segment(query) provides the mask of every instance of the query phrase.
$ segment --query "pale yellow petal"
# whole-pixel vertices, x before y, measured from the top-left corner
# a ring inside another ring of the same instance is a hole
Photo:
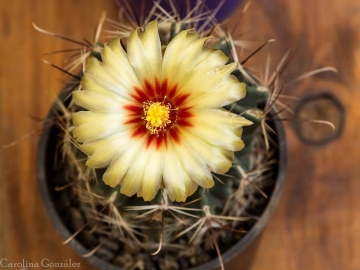
[[[129,89],[132,85],[137,83],[129,78],[128,81],[121,80],[122,76],[120,76],[121,68],[120,66],[115,72],[115,70],[110,73],[108,69],[105,68],[103,63],[97,60],[97,59],[93,57],[88,60],[86,67],[85,73],[88,73],[97,84],[106,89],[115,93],[128,100],[132,100]],[[123,84],[127,83],[127,89]]]
[[[177,34],[170,42],[167,46],[164,53],[162,67],[162,78],[165,78],[164,79],[173,74],[173,70],[176,69],[179,62],[179,57],[184,47],[187,43],[187,36],[190,30],[184,30]]]
[[[119,137],[119,133],[115,133],[113,134],[102,138],[98,138],[94,140],[85,142],[81,145],[81,149],[89,156],[91,155],[98,149],[114,140],[118,139]]]
[[[175,36],[172,41],[168,45],[164,54],[163,61],[162,78],[167,79],[170,85],[176,84],[180,87],[181,84],[189,77],[198,61],[199,56],[200,57],[203,46],[208,37],[202,38],[197,38],[197,35],[191,34],[190,35],[189,30],[184,30]]]
[[[103,67],[113,78],[117,82],[129,93],[133,92],[135,87],[141,87],[141,83],[136,73],[130,63],[127,57],[122,55],[120,56],[111,49],[111,47],[105,44],[102,53]]]
[[[198,59],[198,61],[191,74],[186,78],[188,84],[192,81],[202,77],[203,76],[208,72],[210,72],[219,68],[223,66],[228,62],[228,58],[221,50],[211,49],[203,49]]]
[[[143,197],[142,194],[142,188],[140,187],[137,192],[137,194],[136,192],[137,197]]]
[[[87,123],[96,121],[107,120],[111,120],[111,119],[117,122],[122,122],[126,121],[128,117],[123,113],[110,114],[106,113],[101,113],[89,111],[79,111],[72,114],[72,118],[74,125],[78,126]]]
[[[207,141],[203,140],[189,132],[183,129],[182,134],[182,139],[203,159],[212,172],[220,173],[224,173],[228,171],[231,166],[234,155],[233,151],[228,150],[208,143]]]
[[[236,129],[223,129],[209,126],[204,123],[200,125],[200,124],[193,128],[188,128],[187,130],[196,136],[209,143],[210,144],[233,151],[237,151],[241,150],[245,145],[241,139],[242,130],[242,126]]]
[[[133,125],[123,125],[121,121],[117,121],[109,117],[108,119],[93,121],[85,123],[81,125],[75,127],[73,131],[73,135],[76,140],[80,142],[85,142],[94,140],[114,134],[119,132],[125,130],[133,128]]]
[[[125,153],[116,159],[112,161],[103,176],[104,183],[112,187],[114,187],[122,182],[126,175],[131,165],[139,154],[140,150],[143,145],[144,141],[143,139],[138,139]],[[135,189],[139,187],[141,183],[136,182],[137,186]]]
[[[193,108],[198,109],[219,108],[237,101],[243,98],[246,94],[246,85],[243,83],[241,83],[235,78],[230,77],[228,81],[215,88],[210,87],[208,93],[205,93],[193,99],[189,98],[190,99],[186,102],[186,106],[195,107]],[[205,83],[201,86],[204,90],[206,88]]]
[[[104,144],[98,147],[94,152],[88,159],[86,163],[87,166],[93,168],[100,168],[108,166],[111,162],[111,161],[116,159],[123,154],[135,143],[135,139],[130,138],[131,134],[131,130],[124,130],[126,131],[119,132],[115,138]]]
[[[127,53],[121,44],[121,40],[120,37],[118,37],[109,42],[108,45],[117,55],[120,59],[120,61],[125,63],[125,64],[129,63],[128,60]]]
[[[157,21],[152,21],[145,27],[145,31],[140,33],[139,34],[140,30],[133,31],[130,35],[127,42],[128,57],[131,64],[137,74],[139,79],[142,81],[146,79],[151,83],[155,83],[155,78],[160,76],[161,68],[161,64],[162,58],[161,45],[157,25]]]
[[[145,30],[139,34],[140,39],[145,49],[146,56],[146,60],[149,64],[149,68],[150,76],[154,77],[158,77],[160,73],[162,64],[162,54],[161,43],[159,35],[158,26],[158,21],[152,21],[145,26]]]
[[[198,184],[190,178],[190,176],[183,178],[185,187],[187,197],[188,197],[194,194],[198,187]]]
[[[205,72],[194,72],[184,81],[179,89],[179,93],[183,93],[191,95],[187,100],[190,101],[200,98],[205,97],[212,92],[218,92],[218,88],[224,86],[229,87],[240,83],[235,76],[231,75],[231,72],[236,69],[236,63],[230,63],[230,64],[223,66],[218,67]],[[227,90],[222,94],[227,96]],[[242,97],[244,96],[246,92],[244,92]]]
[[[93,75],[92,75],[88,73],[84,73],[84,74],[81,81],[81,89],[93,91],[104,96],[106,96],[112,98],[119,98],[121,97],[117,94],[100,85],[93,79]]]
[[[185,141],[180,144],[176,145],[176,152],[178,160],[182,163],[182,166],[193,181],[204,188],[210,188],[215,185],[211,174],[206,164],[203,160],[197,153],[194,148],[193,150]],[[186,195],[189,196],[189,194]]]
[[[123,99],[119,98],[112,97],[112,98],[108,97],[90,90],[80,90],[72,92],[72,96],[76,104],[88,110],[96,112],[107,113],[120,113],[124,111],[122,106],[126,104]]]
[[[174,201],[184,202],[187,197],[186,188],[184,183],[184,179],[189,178],[189,177],[182,165],[181,161],[180,163],[176,153],[176,149],[173,144],[169,144],[167,151],[164,152],[164,156],[163,161],[164,159],[163,181],[168,195],[171,200]]]
[[[195,127],[204,123],[209,126],[217,127],[223,129],[232,129],[237,128],[243,126],[248,126],[252,124],[252,122],[243,117],[236,114],[230,112],[222,108],[212,109],[193,110],[193,117],[191,118],[191,122]]]
[[[151,152],[145,150],[145,147],[142,143],[139,150],[136,151],[136,157],[132,159],[132,161],[126,174],[121,181],[121,185],[120,192],[128,196],[132,196],[137,193],[141,186],[145,184],[145,179],[146,177],[144,168],[151,158],[150,155]],[[145,200],[150,198],[149,194],[144,194],[144,189],[142,189],[143,195],[147,196]],[[132,146],[129,151],[134,151]]]
[[[153,146],[151,146],[146,150],[149,154],[149,157],[146,163],[142,164],[144,172],[142,184],[141,193],[145,201],[149,201],[153,200],[157,193],[159,189],[162,182],[163,166],[163,149],[157,149]]]
[[[194,68],[194,73],[198,74],[204,72],[204,73],[213,69],[218,68],[224,65],[228,62],[229,58],[220,50],[216,49],[204,48],[201,53]]]

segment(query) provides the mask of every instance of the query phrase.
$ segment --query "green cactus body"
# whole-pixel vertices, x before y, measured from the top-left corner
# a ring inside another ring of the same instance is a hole
[[[110,262],[130,269],[154,269],[158,267],[162,269],[164,257],[182,269],[207,261],[212,257],[216,256],[211,239],[216,239],[221,251],[225,250],[244,235],[244,231],[248,230],[253,221],[246,221],[251,214],[251,209],[247,204],[257,191],[253,186],[248,184],[244,178],[250,172],[258,170],[263,165],[259,163],[259,152],[264,149],[261,126],[264,118],[255,115],[261,115],[263,106],[269,98],[269,91],[265,88],[248,82],[240,70],[236,69],[233,74],[239,81],[245,83],[247,88],[247,96],[234,104],[226,105],[225,109],[242,116],[251,121],[252,125],[243,127],[242,139],[245,145],[243,149],[234,153],[233,165],[227,173],[222,175],[214,174],[215,186],[209,190],[199,187],[195,193],[187,199],[187,203],[180,203],[172,202],[167,196],[166,192],[159,192],[153,201],[147,202],[136,196],[128,197],[100,181],[104,173],[103,169],[89,170],[84,163],[84,155],[70,143],[67,147],[71,148],[81,162],[76,163],[75,171],[79,172],[79,168],[86,172],[86,180],[79,180],[78,176],[69,177],[68,181],[76,183],[72,186],[73,193],[77,194],[76,204],[80,206],[82,214],[88,223],[81,235],[89,238],[85,245],[90,249],[100,244],[102,248],[93,252],[99,255],[107,252],[98,250],[106,249],[106,245],[117,245],[122,246],[110,252]],[[170,34],[160,32],[161,40],[167,39],[167,43],[175,37],[179,31],[186,29],[186,24],[171,23]],[[226,55],[230,55],[232,43],[224,39],[220,39],[213,47],[222,50]],[[110,238],[104,247],[98,239],[104,237]],[[101,61],[101,53],[94,51],[90,54]],[[69,110],[76,111],[80,108],[73,105]],[[73,167],[75,162],[70,162],[66,166]],[[261,187],[261,183],[254,181],[254,185]],[[269,157],[263,157],[263,163],[267,162]],[[97,44],[98,48],[104,48],[103,44]],[[70,122],[67,128],[71,129]],[[250,113],[254,111],[259,113]]]

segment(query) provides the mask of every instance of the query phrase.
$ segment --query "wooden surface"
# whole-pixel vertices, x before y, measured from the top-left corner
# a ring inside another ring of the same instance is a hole
[[[244,39],[254,38],[261,42],[273,37],[278,41],[269,46],[273,60],[279,60],[288,48],[296,47],[297,51],[286,74],[290,80],[307,71],[325,66],[335,66],[339,71],[337,75],[330,74],[312,77],[286,88],[286,93],[300,97],[325,90],[335,94],[345,107],[346,117],[344,132],[338,140],[323,146],[308,146],[298,140],[291,123],[287,124],[288,149],[289,161],[286,185],[278,208],[258,242],[258,248],[248,255],[254,259],[250,270],[279,270],[360,269],[360,163],[360,17],[360,0],[255,0],[239,23],[237,33],[251,32]],[[0,28],[1,40],[0,83],[1,119],[0,142],[4,145],[38,129],[39,120],[44,118],[54,98],[66,80],[61,73],[44,64],[41,59],[43,53],[75,47],[71,44],[41,34],[32,29],[32,21],[43,28],[76,39],[86,38],[92,39],[95,25],[104,9],[111,18],[116,18],[117,11],[112,1],[84,0],[15,0],[11,1],[0,1]],[[34,135],[10,148],[2,149],[0,153],[0,259],[6,258],[11,262],[40,262],[45,258],[52,262],[63,262],[70,259],[81,264],[81,269],[94,269],[68,247],[62,245],[62,241],[48,220],[38,194],[35,165],[37,141],[38,137]],[[245,261],[238,259],[229,264],[227,269],[238,269]],[[60,55],[47,58],[60,66],[65,57]],[[233,19],[239,18],[240,9]],[[263,58],[253,62],[258,65]]]

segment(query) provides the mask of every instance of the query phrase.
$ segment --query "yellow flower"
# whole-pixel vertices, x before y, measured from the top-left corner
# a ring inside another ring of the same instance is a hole
[[[144,31],[134,30],[130,35],[127,42],[127,51],[122,47],[119,37],[103,47],[102,62],[94,58],[89,58],[81,84],[82,90],[74,91],[73,96],[74,102],[89,111],[80,111],[73,114],[74,129],[73,134],[83,150],[89,156],[86,165],[92,168],[107,167],[102,180],[111,187],[121,185],[120,192],[128,196],[136,194],[143,197],[146,201],[153,199],[160,188],[165,188],[171,200],[182,201],[195,192],[199,185],[207,189],[214,185],[212,173],[226,173],[231,166],[234,152],[242,149],[244,145],[241,139],[242,126],[252,124],[247,119],[229,112],[221,107],[243,98],[247,87],[230,74],[236,67],[235,62],[227,65],[228,57],[221,51],[203,47],[207,38],[200,38],[189,30],[181,31],[164,49],[161,45],[156,21],[152,21],[146,26]]]

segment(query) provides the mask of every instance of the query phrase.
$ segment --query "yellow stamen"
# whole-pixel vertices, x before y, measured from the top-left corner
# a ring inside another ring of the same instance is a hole
[[[146,127],[150,132],[152,134],[157,134],[162,130],[169,124],[172,122],[169,119],[170,111],[171,107],[170,104],[165,105],[163,102],[158,102],[146,101],[148,102],[144,102],[143,108],[144,116],[142,117],[146,122]]]

